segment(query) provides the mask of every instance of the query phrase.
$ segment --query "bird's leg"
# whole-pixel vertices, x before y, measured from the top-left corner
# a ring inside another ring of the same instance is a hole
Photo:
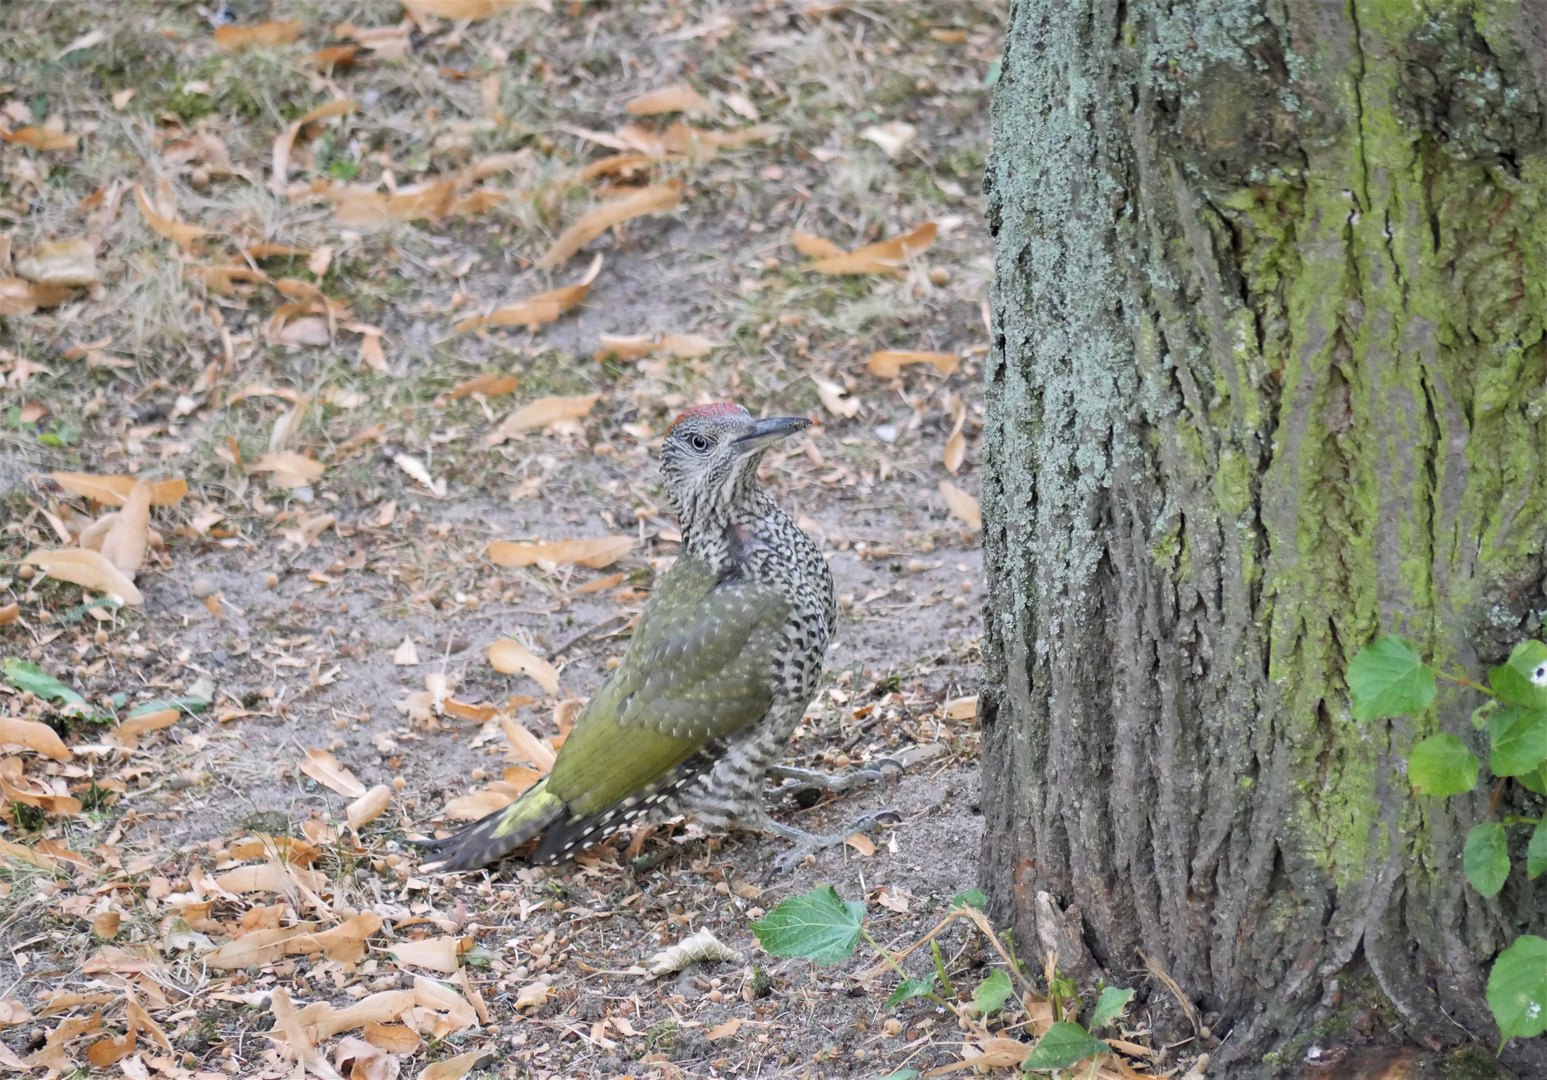
[[[813,790],[819,790],[837,794],[883,779],[884,773],[876,769],[863,768],[836,775],[817,770],[774,764],[767,769],[767,774],[787,781],[769,793],[776,801],[787,795]],[[876,764],[898,764],[890,759],[880,759]]]
[[[743,827],[771,834],[793,842],[793,846],[773,861],[768,876],[792,871],[810,855],[840,845],[848,838],[858,833],[871,831],[880,822],[898,823],[902,818],[894,811],[889,810],[869,812],[830,833],[810,833],[774,820],[761,805],[754,805],[738,815],[738,822]]]

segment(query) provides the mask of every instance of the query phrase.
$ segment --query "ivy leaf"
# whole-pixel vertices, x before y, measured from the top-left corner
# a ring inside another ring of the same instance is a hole
[[[1134,989],[1109,986],[1103,988],[1088,1025],[1093,1030],[1098,1029],[1110,1023],[1120,1015],[1134,994]]]
[[[933,993],[937,976],[934,972],[921,979],[905,978],[894,991],[886,1003],[886,1007],[890,1008],[916,997],[923,997]]]
[[[1045,1070],[1063,1068],[1095,1055],[1109,1053],[1109,1048],[1105,1042],[1094,1038],[1079,1024],[1066,1021],[1053,1023],[1024,1060],[1023,1068],[1027,1070]]]
[[[862,902],[844,902],[831,886],[827,885],[782,901],[761,920],[753,923],[751,928],[765,950],[775,957],[805,957],[820,965],[837,963],[852,954],[858,943],[865,907]]]
[[[921,1075],[920,1071],[913,1068],[902,1068],[892,1072],[881,1078],[881,1080],[917,1080]]]
[[[981,890],[975,888],[955,894],[950,905],[950,910],[956,910],[969,906],[981,911],[986,908],[986,896]]]
[[[1547,1030],[1547,940],[1533,935],[1522,935],[1497,958],[1490,974],[1486,991],[1486,999],[1505,1041],[1512,1037],[1531,1038]]]
[[[1464,845],[1464,872],[1468,880],[1479,893],[1490,898],[1497,895],[1508,877],[1509,864],[1505,829],[1500,823],[1486,822],[1473,827],[1469,832]]]
[[[1440,733],[1428,737],[1416,745],[1408,761],[1409,781],[1417,793],[1436,796],[1447,796],[1469,791],[1475,786],[1479,762],[1459,737],[1449,733]]]
[[[1387,635],[1362,648],[1349,665],[1346,678],[1352,697],[1352,714],[1356,721],[1367,721],[1414,712],[1425,707],[1435,698],[1435,672],[1406,641],[1394,635]]]
[[[1490,688],[1507,703],[1530,709],[1547,709],[1547,645],[1539,641],[1529,640],[1518,644],[1505,664],[1491,669],[1489,674]]]
[[[4,665],[4,676],[6,681],[19,689],[32,692],[37,697],[60,701],[67,706],[86,704],[83,697],[55,678],[47,674],[34,662],[8,658]]]
[[[1511,776],[1531,772],[1547,758],[1547,709],[1533,709],[1510,705],[1496,711],[1489,720],[1491,746],[1490,769],[1496,776]]]
[[[1013,995],[1013,987],[1007,973],[1002,970],[995,970],[980,984],[974,996],[971,1006],[980,1016],[986,1017],[1001,1007]]]
[[[1526,855],[1528,876],[1533,879],[1547,869],[1547,826],[1539,823],[1533,831]]]

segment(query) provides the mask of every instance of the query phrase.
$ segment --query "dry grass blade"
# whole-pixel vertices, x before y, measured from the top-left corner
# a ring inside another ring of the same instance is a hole
[[[517,325],[536,326],[557,320],[561,315],[584,301],[603,264],[603,255],[597,254],[583,278],[578,283],[539,294],[517,304],[499,308],[487,315],[462,320],[455,325],[454,332],[459,334],[487,325]]]
[[[108,594],[131,606],[142,604],[144,598],[132,581],[98,552],[79,549],[35,551],[22,560],[24,564],[41,567],[52,577]]]
[[[535,565],[544,561],[556,564],[571,563],[595,569],[605,568],[636,546],[637,540],[626,535],[577,540],[568,540],[536,544],[492,541],[488,550],[490,560],[503,567],[519,567]]]
[[[1141,951],[1139,955],[1150,975],[1162,983],[1176,1000],[1196,1032],[1202,1027],[1202,1020],[1196,1008],[1179,986],[1159,962],[1153,960]]]
[[[928,249],[933,243],[937,234],[937,226],[931,222],[920,226],[905,236],[875,244],[853,251],[823,258],[804,267],[805,270],[832,275],[883,273],[900,274],[909,259]]]
[[[679,205],[684,188],[681,180],[673,180],[663,184],[651,186],[603,205],[585,214],[558,238],[553,245],[534,265],[539,269],[550,269],[560,264],[611,227],[641,215],[673,209]]]

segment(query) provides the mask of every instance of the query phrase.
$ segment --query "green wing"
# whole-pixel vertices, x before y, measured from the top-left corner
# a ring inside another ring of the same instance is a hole
[[[750,582],[716,587],[715,575],[701,560],[681,556],[647,604],[622,663],[587,706],[561,750],[548,781],[548,791],[564,801],[572,814],[580,818],[602,813],[665,778],[712,739],[728,736],[762,717],[773,700],[773,687],[767,682],[768,663],[789,615],[788,602],[772,588]]]

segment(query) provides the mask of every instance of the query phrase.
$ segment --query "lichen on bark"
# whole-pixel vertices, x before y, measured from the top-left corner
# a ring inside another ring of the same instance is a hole
[[[1441,728],[1474,740],[1466,693],[1453,692],[1415,722],[1352,723],[1342,674],[1353,653],[1381,629],[1407,634],[1441,661],[1474,671],[1541,626],[1547,489],[1547,248],[1540,239],[1547,178],[1547,33],[1539,7],[1498,3],[1299,5],[1225,0],[1189,5],[1018,0],[1012,5],[987,183],[997,256],[983,503],[992,602],[985,645],[986,885],[996,906],[1077,969],[1121,979],[1142,950],[1231,1031],[1220,1060],[1247,1062],[1306,1028],[1349,966],[1366,967],[1414,1030],[1491,1032],[1480,989],[1492,956],[1517,933],[1547,921],[1522,873],[1492,902],[1464,889],[1459,844],[1489,798],[1414,801],[1402,765],[1414,740]],[[1512,788],[1507,797],[1536,812],[1541,800]]]

